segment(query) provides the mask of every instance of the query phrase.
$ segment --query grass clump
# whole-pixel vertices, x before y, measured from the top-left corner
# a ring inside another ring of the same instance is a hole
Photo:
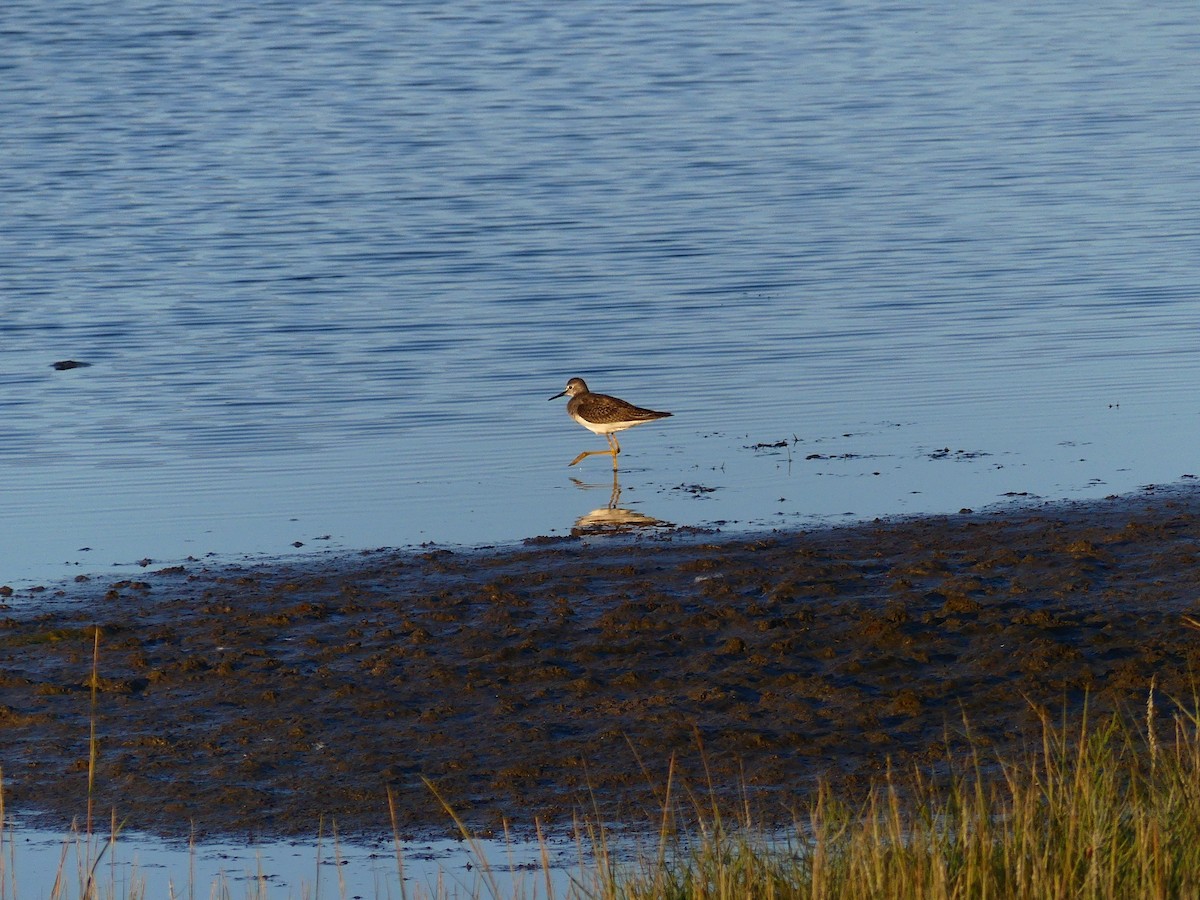
[[[1152,687],[1144,723],[1116,715],[1093,725],[1085,713],[1075,723],[1056,725],[1043,717],[1041,745],[1012,760],[988,760],[976,749],[949,778],[935,782],[918,772],[901,778],[892,773],[875,785],[861,803],[847,804],[824,787],[787,834],[769,836],[747,819],[728,825],[710,811],[693,836],[677,840],[654,861],[614,867],[607,898],[886,898],[937,900],[941,898],[1161,898],[1200,896],[1200,716],[1180,710],[1160,735]]]

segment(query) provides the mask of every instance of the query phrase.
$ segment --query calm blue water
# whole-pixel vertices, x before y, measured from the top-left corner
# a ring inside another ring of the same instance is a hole
[[[619,506],[672,523],[742,529],[989,505],[1014,492],[1045,498],[1103,496],[1199,471],[1200,294],[1200,14],[1193,3],[894,4],[434,2],[192,3],[7,0],[0,14],[0,578],[14,584],[154,560],[436,543],[501,543],[569,531],[578,518],[609,503],[612,471],[603,457],[565,468],[579,450],[604,446],[546,400],[572,377],[676,417],[625,434]],[[60,359],[87,360],[91,367],[54,372]]]

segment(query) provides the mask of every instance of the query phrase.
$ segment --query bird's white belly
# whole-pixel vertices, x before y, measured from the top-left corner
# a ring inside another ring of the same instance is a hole
[[[633,422],[620,422],[596,423],[588,421],[578,415],[572,414],[572,418],[578,423],[593,433],[606,435],[620,431],[639,423]]]

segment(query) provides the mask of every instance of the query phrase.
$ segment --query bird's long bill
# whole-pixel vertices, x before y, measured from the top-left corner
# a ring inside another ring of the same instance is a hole
[[[563,396],[568,392],[565,390],[547,399],[551,401]]]

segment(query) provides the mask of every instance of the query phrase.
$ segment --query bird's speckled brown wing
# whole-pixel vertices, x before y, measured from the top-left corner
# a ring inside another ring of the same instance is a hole
[[[633,422],[648,421],[671,416],[671,413],[655,411],[635,406],[617,398],[602,394],[589,393],[578,398],[569,405],[575,407],[569,411],[597,424],[609,424],[621,422]]]

